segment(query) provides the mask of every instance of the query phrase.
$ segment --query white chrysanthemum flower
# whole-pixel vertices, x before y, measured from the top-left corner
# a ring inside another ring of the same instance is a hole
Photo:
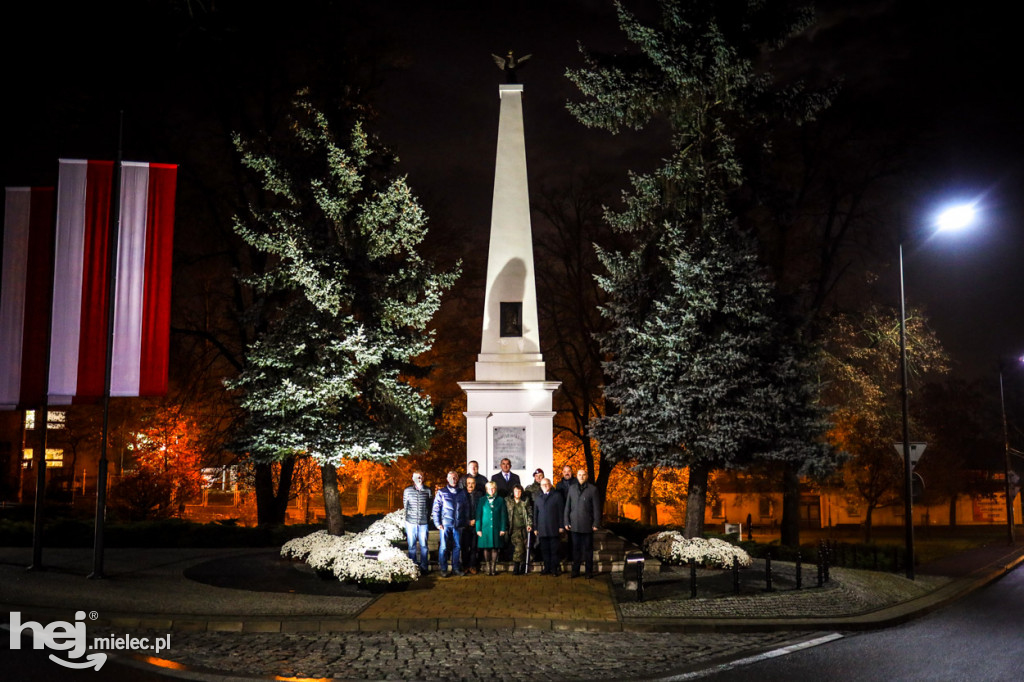
[[[731,568],[735,562],[741,567],[749,567],[752,563],[751,556],[741,548],[719,539],[692,538],[688,539],[676,531],[666,531],[650,535],[644,540],[643,547],[644,551],[664,562],[675,564],[688,564],[691,560],[708,567]]]
[[[362,584],[375,583],[397,583],[415,581],[420,575],[419,567],[401,550],[393,544],[404,537],[404,521],[403,510],[398,510],[373,523],[369,528],[359,533],[333,536],[322,530],[303,537],[288,541],[281,549],[281,556],[304,559],[316,571],[331,571],[340,580]],[[366,558],[365,553],[369,550],[376,552],[375,558]]]

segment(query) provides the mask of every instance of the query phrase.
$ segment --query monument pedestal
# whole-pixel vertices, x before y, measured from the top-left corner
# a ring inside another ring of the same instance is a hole
[[[553,455],[553,426],[552,395],[561,383],[544,381],[502,382],[474,381],[458,383],[467,395],[467,460],[478,460],[481,469],[488,477],[499,470],[501,459],[508,458],[512,465],[512,471],[518,474],[524,487],[533,482],[532,472],[539,466],[549,479],[552,475]]]

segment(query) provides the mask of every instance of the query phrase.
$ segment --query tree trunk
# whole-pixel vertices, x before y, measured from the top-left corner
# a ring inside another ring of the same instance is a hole
[[[781,528],[781,545],[791,547],[799,547],[800,543],[800,483],[795,464],[791,463],[785,463],[783,473],[783,504]]]
[[[704,464],[690,466],[687,492],[686,517],[684,536],[688,538],[701,537],[704,529],[704,523],[707,495],[708,479],[710,468]]]
[[[607,489],[611,471],[614,465],[603,456],[600,456],[598,473],[596,477],[590,476],[589,470],[593,468],[594,457],[589,435],[589,430],[584,429],[585,438],[583,444],[586,460],[588,463],[588,475],[597,489],[602,509],[607,499]]]
[[[957,501],[958,495],[954,493],[950,495],[949,506],[949,525],[954,528],[957,524]]]
[[[364,515],[367,513],[368,500],[370,483],[369,476],[367,475],[363,475],[360,480],[357,492],[357,513]]]
[[[640,523],[644,525],[657,525],[657,517],[656,506],[653,501],[653,492],[654,468],[644,468],[637,471],[637,496],[640,509]]]
[[[295,463],[295,457],[288,457],[280,462],[280,478],[276,492],[274,488],[273,463],[255,463],[255,480],[254,484],[257,504],[257,525],[283,525],[285,521],[287,505],[289,497]]]
[[[328,463],[321,466],[324,503],[328,534],[340,537],[344,532],[344,522],[337,478],[337,471],[334,465]]]
[[[870,504],[867,507],[865,521],[865,543],[871,543],[872,529],[872,517],[874,506]]]

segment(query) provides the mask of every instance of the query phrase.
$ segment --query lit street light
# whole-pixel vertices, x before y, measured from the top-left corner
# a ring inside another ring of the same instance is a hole
[[[972,224],[975,216],[975,208],[973,204],[963,204],[950,207],[941,212],[936,219],[936,225],[937,231],[944,232],[958,231]]]
[[[902,239],[899,245],[900,321],[900,352],[902,431],[904,470],[904,496],[906,563],[906,577],[912,581],[915,576],[915,565],[912,492],[913,468],[911,457],[911,442],[909,433],[908,386],[908,374],[906,344],[906,322],[903,253]],[[958,231],[972,224],[975,214],[974,204],[960,204],[946,209],[939,214],[935,222],[935,231],[940,232]]]

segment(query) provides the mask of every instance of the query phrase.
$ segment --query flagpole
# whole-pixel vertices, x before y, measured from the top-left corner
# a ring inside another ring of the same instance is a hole
[[[52,308],[53,302],[53,284],[55,268],[54,246],[56,242],[57,225],[55,205],[51,221],[49,272],[46,282],[50,292],[45,296],[46,314],[45,357],[41,413],[36,411],[36,427],[38,431],[40,420],[42,424],[42,434],[38,440],[39,444],[38,457],[33,457],[36,468],[36,488],[33,519],[33,547],[32,562],[26,569],[30,571],[45,571],[42,557],[45,496],[46,458],[49,405],[48,401],[50,364],[51,360],[53,316]]]
[[[123,137],[123,109],[119,113],[118,141],[117,152],[113,170],[110,227],[108,250],[108,266],[110,274],[107,295],[108,318],[104,389],[102,401],[103,412],[100,457],[98,464],[96,509],[95,516],[93,571],[87,576],[91,579],[100,579],[105,577],[103,569],[104,547],[104,533],[108,463],[109,404],[110,400],[114,335],[114,307],[116,291],[117,267],[117,251],[120,222],[121,170],[123,155],[122,143]]]
[[[32,562],[26,569],[30,571],[40,571],[45,570],[42,559],[44,512],[46,458],[48,419],[48,398],[44,395],[41,408],[36,410],[36,429],[42,429],[42,434],[37,439],[35,455],[33,459],[36,470],[36,478],[33,523],[33,547]]]

